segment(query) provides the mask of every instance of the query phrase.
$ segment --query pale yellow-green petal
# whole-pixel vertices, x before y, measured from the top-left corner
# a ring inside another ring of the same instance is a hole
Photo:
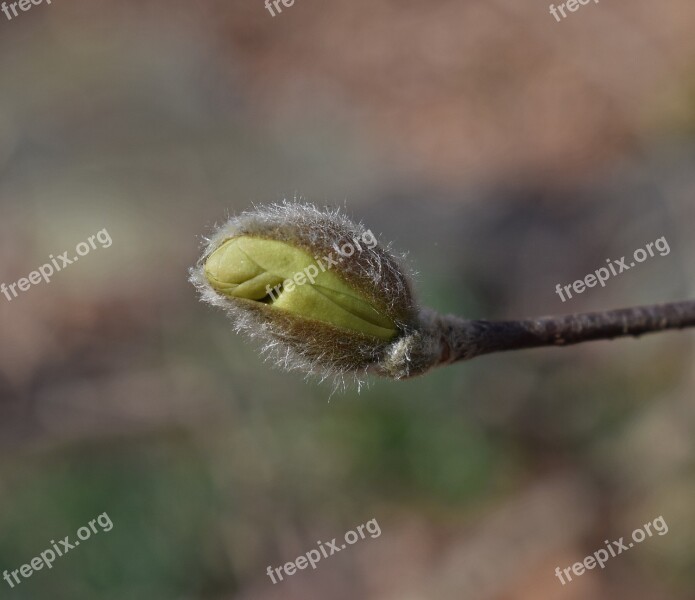
[[[213,288],[228,296],[266,302],[272,309],[278,309],[385,340],[393,338],[397,332],[394,322],[364,299],[359,292],[343,281],[322,257],[316,259],[303,250],[284,242],[244,236],[227,240],[207,258],[204,269],[206,277]],[[341,257],[337,253],[333,257],[338,261]],[[339,263],[333,269],[340,269]]]
[[[360,332],[380,339],[389,340],[396,334],[396,329],[392,322],[382,316],[372,307],[362,300],[352,298],[351,307],[355,308],[360,304],[358,314],[351,312],[347,307],[347,302],[341,306],[317,290],[315,285],[296,286],[290,291],[283,292],[273,306],[280,308],[343,328]],[[361,317],[369,312],[370,320]],[[379,326],[379,322],[383,323],[387,326]]]
[[[385,329],[393,328],[393,322],[387,317],[379,312],[369,303],[358,297],[339,292],[334,290],[317,284],[311,287],[311,289],[325,296],[330,301],[356,316],[368,322]]]

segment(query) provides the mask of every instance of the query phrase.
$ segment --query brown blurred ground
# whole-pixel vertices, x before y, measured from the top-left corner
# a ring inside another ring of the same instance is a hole
[[[688,0],[673,0],[658,4],[645,0],[626,3],[608,2],[588,6],[557,24],[544,1],[520,3],[516,0],[411,2],[387,0],[327,3],[319,0],[299,0],[273,19],[255,3],[239,3],[223,9],[227,16],[217,27],[231,51],[255,108],[271,118],[303,117],[318,107],[332,115],[346,113],[351,125],[375,145],[386,162],[440,183],[465,184],[506,172],[526,180],[541,177],[563,181],[602,172],[609,162],[636,151],[643,137],[658,123],[677,121],[687,108],[688,85],[692,85],[695,42],[691,32],[695,9]]]

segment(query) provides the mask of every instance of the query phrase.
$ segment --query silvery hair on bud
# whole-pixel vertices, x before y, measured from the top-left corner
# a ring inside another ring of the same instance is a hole
[[[394,254],[389,246],[363,246],[361,250],[331,269],[397,324],[398,334],[390,341],[384,341],[269,307],[262,303],[231,298],[220,294],[211,287],[204,274],[205,259],[227,239],[244,235],[284,242],[307,251],[311,256],[320,258],[336,252],[334,246],[361,239],[369,230],[361,223],[355,224],[337,209],[320,209],[311,204],[286,200],[282,203],[261,206],[233,217],[205,240],[203,253],[196,266],[190,270],[190,280],[198,290],[202,300],[225,310],[233,322],[234,329],[262,342],[262,352],[284,370],[300,370],[310,375],[317,375],[323,380],[333,377],[336,387],[346,388],[346,375],[360,385],[368,372],[397,379],[405,378],[425,372],[438,361],[441,350],[440,337],[429,310],[420,312],[413,298],[409,275],[399,263],[403,257]]]

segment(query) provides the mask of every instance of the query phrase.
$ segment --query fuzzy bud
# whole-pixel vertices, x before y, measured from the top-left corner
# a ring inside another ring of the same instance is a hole
[[[334,272],[325,270],[326,266],[321,261],[320,266],[309,254],[284,242],[245,236],[240,236],[226,241],[206,259],[204,267],[206,279],[213,288],[226,296],[263,303],[271,310],[283,310],[305,319],[314,320],[383,340],[391,340],[397,333],[396,325],[385,313],[378,310],[362,297],[358,290],[349,286]]]
[[[395,378],[412,376],[428,369],[439,354],[439,339],[427,329],[412,296],[409,278],[391,251],[378,245],[375,236],[361,224],[355,224],[337,210],[320,210],[312,205],[288,201],[247,212],[233,218],[217,230],[207,242],[203,255],[191,272],[191,281],[199,291],[203,300],[226,310],[238,331],[262,340],[264,349],[280,366],[326,377],[335,376],[338,384],[350,373],[359,381],[362,373],[372,372]]]

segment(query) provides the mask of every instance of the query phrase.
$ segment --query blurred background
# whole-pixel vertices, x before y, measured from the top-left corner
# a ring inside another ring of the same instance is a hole
[[[410,257],[423,305],[473,318],[510,318],[612,308],[695,297],[695,168],[695,5],[687,0],[589,3],[558,24],[542,0],[350,0],[298,0],[273,18],[260,0],[157,1],[53,0],[0,24],[0,280],[9,285],[105,227],[113,241],[9,302],[0,295],[0,570],[13,570],[106,511],[115,525],[12,589],[0,579],[1,598],[69,600],[319,600],[695,599],[695,383],[693,333],[665,333],[645,338],[487,356],[406,382],[375,381],[364,391],[332,394],[330,387],[270,368],[249,343],[233,334],[224,314],[200,303],[186,277],[206,233],[238,210],[296,195],[321,205],[338,206]],[[554,290],[663,236],[672,250],[562,304]],[[383,532],[274,585],[265,573],[375,517]],[[563,586],[553,574],[662,515],[670,529]]]

